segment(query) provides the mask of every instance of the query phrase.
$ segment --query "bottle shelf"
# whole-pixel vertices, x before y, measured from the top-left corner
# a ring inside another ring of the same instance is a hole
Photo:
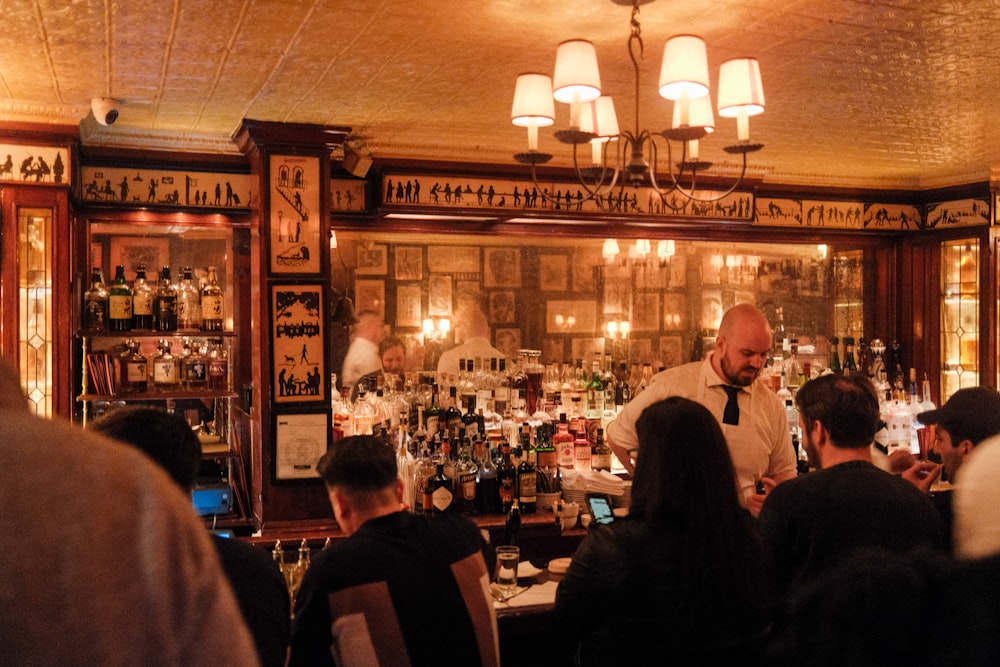
[[[135,401],[181,399],[233,399],[238,397],[238,393],[227,390],[189,390],[177,389],[179,390],[123,393],[119,394],[100,394],[90,393],[78,395],[76,401],[83,402],[102,400],[111,401]]]
[[[236,337],[236,333],[231,331],[178,330],[174,331],[142,330],[133,330],[122,332],[80,330],[77,334],[78,337],[99,340],[132,338],[140,340],[167,338],[231,338]]]

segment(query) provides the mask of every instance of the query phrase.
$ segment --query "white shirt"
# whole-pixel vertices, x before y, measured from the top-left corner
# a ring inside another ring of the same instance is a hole
[[[614,444],[627,450],[634,457],[639,448],[635,425],[638,418],[647,406],[671,396],[679,396],[691,399],[705,406],[719,421],[728,444],[738,483],[743,495],[754,493],[756,482],[765,476],[772,477],[793,476],[796,470],[796,460],[784,405],[774,392],[760,378],[748,387],[742,387],[738,397],[740,416],[739,426],[722,424],[723,413],[728,397],[723,387],[726,383],[711,366],[712,351],[703,361],[686,364],[663,371],[655,376],[646,389],[629,402],[615,420],[608,424],[607,435]]]
[[[341,376],[341,386],[352,387],[362,377],[371,373],[380,372],[382,367],[377,344],[366,338],[357,335],[352,342],[344,359]]]
[[[1000,553],[1000,484],[996,481],[1000,475],[1000,436],[993,436],[978,444],[960,468],[956,476],[953,500],[954,536],[954,548],[956,555],[967,558],[977,558]]]
[[[459,371],[459,359],[479,359],[484,364],[488,364],[491,358],[506,358],[504,353],[492,346],[486,337],[471,337],[461,344],[444,352],[439,359],[437,369],[438,374],[447,373],[457,375]]]

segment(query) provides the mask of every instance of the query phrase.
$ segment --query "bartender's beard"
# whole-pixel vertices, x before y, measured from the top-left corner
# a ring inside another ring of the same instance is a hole
[[[743,387],[751,385],[758,376],[760,370],[748,365],[737,368],[731,363],[726,355],[721,355],[719,360],[724,379],[731,385]]]

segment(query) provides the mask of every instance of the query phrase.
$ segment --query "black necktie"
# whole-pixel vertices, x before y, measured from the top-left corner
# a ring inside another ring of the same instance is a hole
[[[738,396],[741,390],[741,388],[727,385],[722,385],[722,387],[728,395],[728,399],[724,410],[723,419],[723,424],[734,425],[738,425],[739,421],[739,415]]]

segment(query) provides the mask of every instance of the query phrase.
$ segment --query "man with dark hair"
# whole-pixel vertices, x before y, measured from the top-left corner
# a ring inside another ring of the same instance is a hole
[[[405,372],[406,348],[403,340],[395,336],[386,336],[379,344],[379,352],[383,374],[390,374],[401,375]]]
[[[874,388],[868,380],[859,376],[831,375],[822,376],[803,385],[796,395],[805,448],[817,471],[778,485],[764,503],[759,519],[759,525],[769,561],[777,600],[797,585],[832,567],[859,548],[876,547],[899,553],[922,547],[939,550],[944,548],[944,531],[942,519],[927,497],[910,483],[878,468],[872,463],[870,447],[879,424],[879,404]]]
[[[284,578],[271,558],[264,550],[236,539],[228,539],[213,534],[213,541],[227,578],[233,589],[245,621],[253,636],[262,667],[285,665],[290,633],[290,600]],[[130,405],[108,413],[93,423],[92,430],[140,450],[166,471],[185,493],[190,494],[195,484],[202,455],[201,443],[186,420],[180,415],[150,406]]]
[[[325,483],[337,523],[349,538],[337,541],[314,557],[297,595],[293,629],[290,665],[398,665],[446,663],[460,665],[499,665],[498,633],[485,562],[481,553],[483,539],[472,521],[456,515],[418,516],[402,510],[402,480],[398,478],[394,451],[372,436],[353,436],[333,444],[316,467]]]

